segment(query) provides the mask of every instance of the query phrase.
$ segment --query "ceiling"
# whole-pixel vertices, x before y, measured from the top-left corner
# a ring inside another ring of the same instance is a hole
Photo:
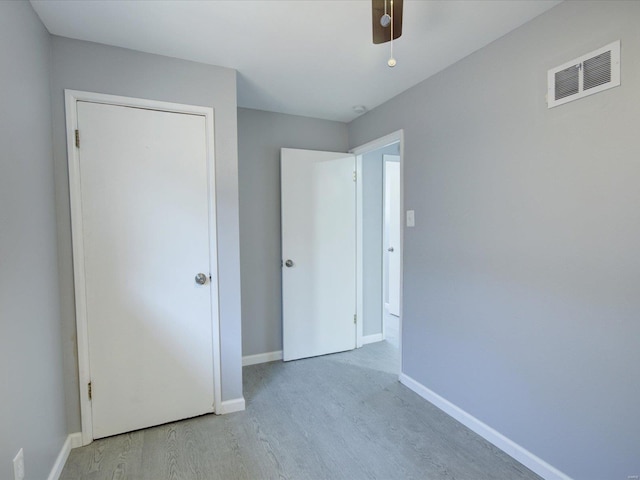
[[[51,34],[232,68],[238,70],[238,106],[347,122],[356,117],[353,107],[361,104],[369,110],[461,59],[558,4],[560,0],[404,0],[403,36],[393,43],[397,67],[388,68],[389,44],[373,45],[371,29],[371,2],[367,0],[209,0],[205,1],[139,0],[31,0],[32,5]]]

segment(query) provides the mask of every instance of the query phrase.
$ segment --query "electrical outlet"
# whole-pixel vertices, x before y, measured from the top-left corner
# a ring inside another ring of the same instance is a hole
[[[13,460],[14,474],[14,480],[25,480],[24,453],[22,447],[18,453]]]

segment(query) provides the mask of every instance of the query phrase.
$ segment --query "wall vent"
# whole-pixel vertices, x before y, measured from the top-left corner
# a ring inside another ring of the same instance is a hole
[[[620,85],[620,42],[619,40],[548,71],[548,89],[547,98],[548,108],[550,108]]]

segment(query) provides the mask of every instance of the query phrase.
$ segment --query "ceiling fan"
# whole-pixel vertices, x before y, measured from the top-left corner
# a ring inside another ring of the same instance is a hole
[[[397,64],[393,54],[393,41],[402,35],[402,22],[403,0],[372,0],[372,25],[373,43],[378,44],[390,42],[391,52],[390,57],[387,63],[389,67],[393,67]]]
[[[391,41],[391,31],[393,27],[393,40],[399,38],[402,34],[403,0],[372,0],[372,20],[373,42],[375,44],[385,43]]]

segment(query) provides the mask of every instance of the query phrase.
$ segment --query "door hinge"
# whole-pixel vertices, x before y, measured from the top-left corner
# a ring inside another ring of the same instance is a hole
[[[92,382],[89,382],[88,385],[88,396],[89,400],[92,400]]]
[[[353,180],[354,182],[357,181],[357,172],[355,171],[353,171]]]
[[[353,316],[353,320],[354,324],[357,324],[357,316],[355,313]]]
[[[75,131],[75,144],[76,148],[79,148],[80,144],[80,140],[79,131],[77,128]]]

